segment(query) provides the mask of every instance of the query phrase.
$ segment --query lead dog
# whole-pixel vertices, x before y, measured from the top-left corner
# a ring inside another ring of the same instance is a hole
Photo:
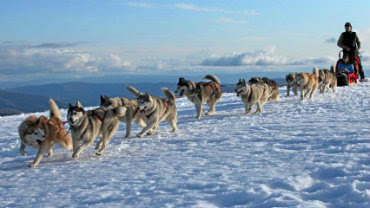
[[[93,110],[85,111],[83,107],[78,100],[76,105],[69,104],[69,107],[67,117],[68,123],[70,124],[72,136],[73,144],[73,152],[72,157],[76,158],[85,149],[93,144],[95,139],[99,136],[100,140],[94,149],[98,150],[97,155],[102,155],[105,150],[108,143],[113,134],[115,133],[119,125],[118,116],[122,116],[126,111],[126,108],[119,106],[115,108],[111,109],[98,108]],[[81,141],[83,143],[80,145]]]
[[[296,74],[298,73],[291,73],[287,75],[286,74],[287,90],[287,96],[289,96],[290,90],[292,88],[294,95],[298,95],[297,90],[298,87],[295,82]]]
[[[101,96],[100,99],[100,107],[111,109],[121,106],[121,107],[125,107],[127,109],[124,115],[120,116],[118,116],[118,119],[126,124],[126,132],[125,136],[126,138],[130,136],[132,122],[135,121],[140,127],[144,128],[146,125],[139,113],[137,109],[138,104],[136,100],[128,100],[130,99],[124,97],[122,98],[117,97],[111,98],[110,98],[106,96]]]
[[[309,99],[312,99],[317,90],[319,83],[318,85],[318,80],[319,74],[318,69],[315,67],[312,74],[308,73],[302,73],[304,72],[297,73],[295,80],[295,82],[298,87],[301,91],[301,100],[302,100],[308,95],[309,95]]]
[[[271,93],[270,92],[270,97],[267,99],[270,101],[278,101],[280,97],[279,92],[278,84],[273,80],[271,80],[265,77],[261,78],[257,77],[252,77],[249,81],[249,83],[250,85],[255,84],[267,84],[269,86]]]
[[[138,106],[137,108],[141,116],[146,124],[146,126],[141,132],[137,134],[137,137],[142,137],[146,135],[150,135],[154,133],[158,129],[159,123],[165,120],[170,124],[172,128],[172,132],[175,132],[177,129],[177,117],[176,98],[172,91],[167,88],[162,88],[162,91],[166,98],[167,99],[152,96],[147,93],[143,94],[133,87],[129,86],[128,85],[127,89],[137,97]]]
[[[183,79],[182,76],[179,80],[175,93],[179,93],[180,98],[185,94],[188,99],[195,104],[195,109],[196,107],[197,114],[196,118],[199,119],[201,118],[201,114],[203,111],[203,105],[205,101],[210,108],[206,115],[211,115],[216,111],[215,107],[217,102],[221,99],[223,93],[221,88],[219,79],[213,75],[207,75],[202,79],[207,79],[211,82],[204,82],[196,83],[192,81]]]
[[[334,91],[332,92],[336,92],[337,82],[337,80],[334,65],[333,67],[332,65],[330,70],[324,69],[320,69],[319,72],[318,82],[319,84],[320,93],[322,93],[327,89],[331,88]]]
[[[249,85],[244,79],[240,79],[238,83],[237,82],[235,91],[238,97],[241,96],[241,98],[245,106],[245,110],[246,114],[250,113],[250,112],[255,104],[257,104],[257,108],[255,112],[256,113],[260,113],[262,110],[263,105],[265,104],[270,96],[270,89],[268,85],[264,84],[259,84]]]
[[[25,156],[28,153],[24,150],[26,146],[31,146],[38,150],[37,154],[33,162],[29,167],[36,167],[40,162],[45,152],[48,152],[48,157],[52,156],[53,152],[52,148],[53,148],[56,143],[69,150],[72,150],[72,143],[70,134],[63,128],[64,124],[61,120],[61,115],[58,107],[53,99],[49,99],[50,112],[49,119],[44,116],[37,117],[32,115],[25,119],[19,126],[18,130],[21,140],[20,153]]]

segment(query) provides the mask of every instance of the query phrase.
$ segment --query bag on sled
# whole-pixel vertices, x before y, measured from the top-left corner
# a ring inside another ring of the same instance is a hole
[[[349,84],[348,80],[348,76],[344,73],[338,73],[336,74],[337,80],[337,86],[348,86]]]

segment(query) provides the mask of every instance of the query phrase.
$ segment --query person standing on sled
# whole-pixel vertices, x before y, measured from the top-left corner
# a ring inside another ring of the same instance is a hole
[[[356,32],[352,32],[352,28],[351,23],[347,22],[346,24],[345,22],[345,32],[341,33],[340,37],[337,43],[338,47],[342,48],[343,49],[343,57],[345,56],[344,55],[348,55],[350,58],[350,62],[353,63],[354,61],[358,61],[359,71],[359,73],[362,81],[365,77],[361,62],[358,56],[358,52],[361,48],[361,44],[357,35]]]

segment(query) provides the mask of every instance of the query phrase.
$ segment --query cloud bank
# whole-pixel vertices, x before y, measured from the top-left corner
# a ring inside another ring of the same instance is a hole
[[[82,52],[69,48],[78,45],[78,43],[44,43],[37,45],[22,44],[20,45],[0,45],[0,74],[21,74],[44,73],[100,73],[116,71],[131,71],[130,62],[115,54],[108,54],[98,55],[91,52]]]
[[[294,66],[313,65],[320,65],[333,64],[337,60],[333,57],[327,56],[329,57],[317,57],[295,58],[291,58],[275,55],[275,47],[270,48],[261,50],[257,50],[249,52],[239,53],[234,53],[230,55],[222,56],[213,56],[205,59],[201,62],[200,66],[215,66],[219,67],[242,66],[283,66],[290,65]]]

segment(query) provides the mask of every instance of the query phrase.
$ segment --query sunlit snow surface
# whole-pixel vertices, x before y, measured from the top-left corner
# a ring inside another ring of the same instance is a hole
[[[281,101],[266,104],[261,114],[244,115],[244,106],[239,98],[232,94],[225,94],[217,106],[216,115],[205,116],[200,120],[195,120],[195,107],[185,98],[177,99],[178,115],[178,130],[175,134],[170,133],[171,128],[166,122],[162,123],[157,134],[138,139],[134,135],[140,131],[139,127],[134,125],[131,138],[124,139],[125,124],[121,124],[119,130],[113,137],[104,155],[96,156],[93,147],[86,149],[78,159],[73,159],[70,152],[59,147],[55,148],[54,156],[50,158],[44,157],[37,169],[28,167],[35,157],[36,151],[29,147],[26,148],[28,156],[20,156],[19,149],[18,126],[27,115],[0,117],[0,207],[258,207],[262,208],[269,207],[366,207],[370,207],[370,83],[338,88],[336,93],[317,94],[312,101],[301,101],[295,96],[286,97],[286,88],[280,88]],[[62,110],[63,118],[66,118],[66,110]],[[47,111],[36,115],[47,115]]]

